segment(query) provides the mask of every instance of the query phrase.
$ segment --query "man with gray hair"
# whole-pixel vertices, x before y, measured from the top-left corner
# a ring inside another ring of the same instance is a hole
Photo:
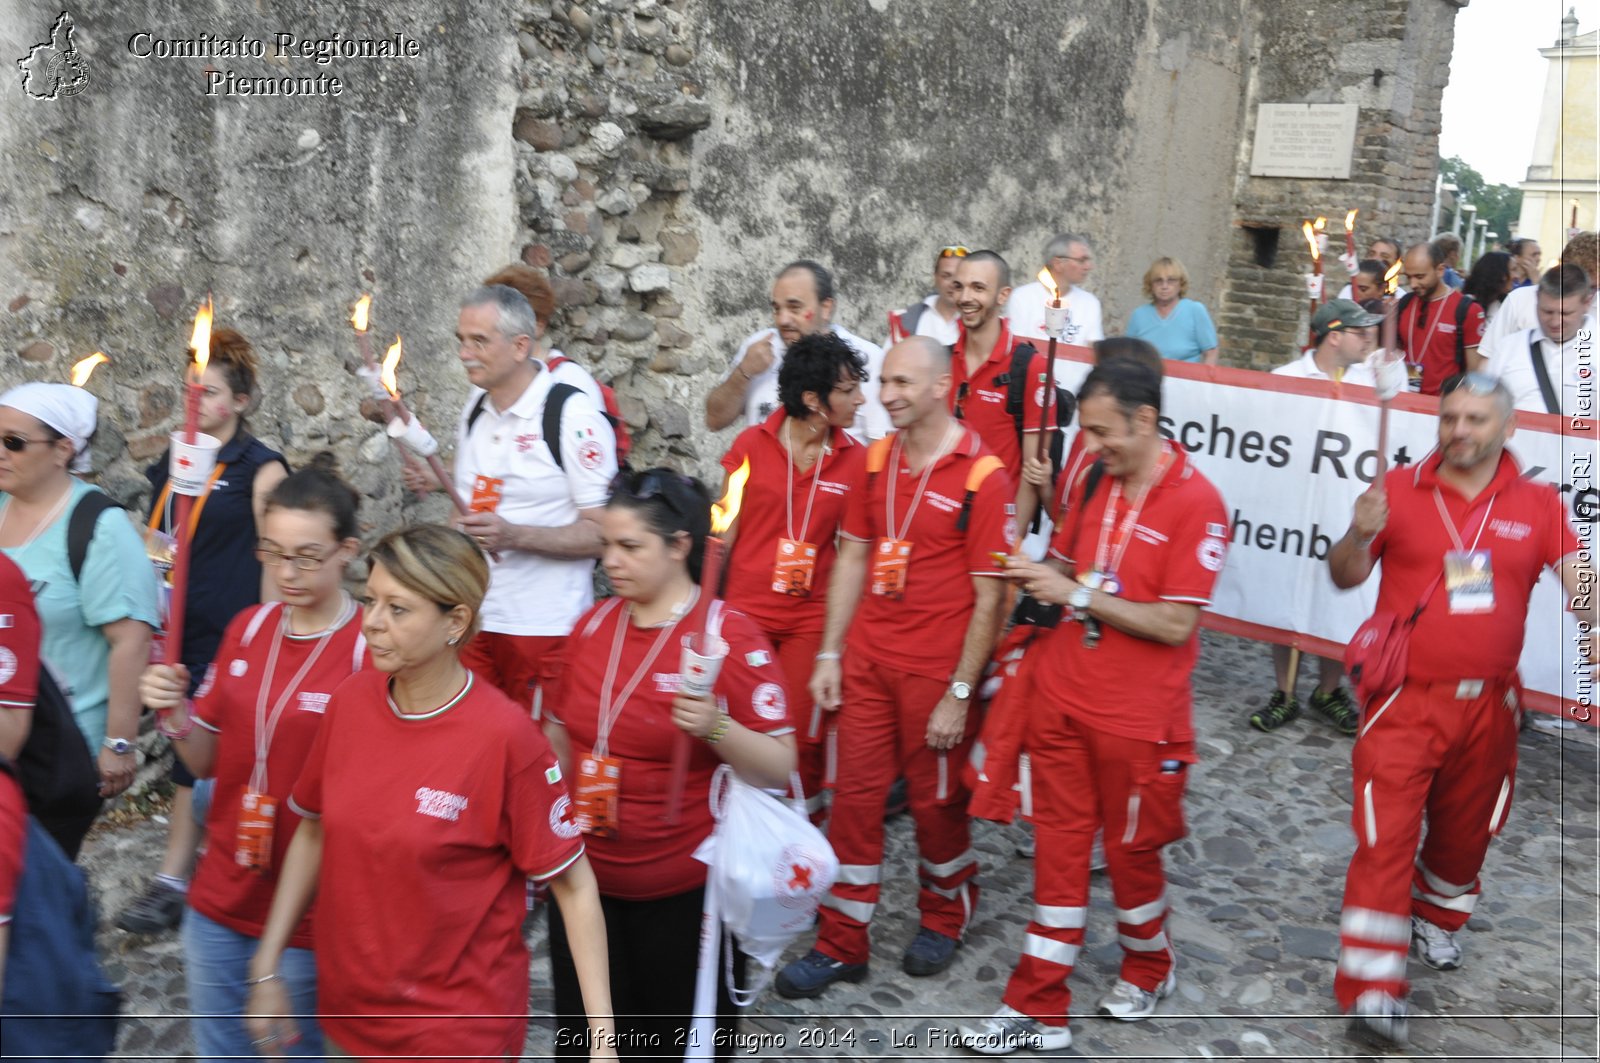
[[[1066,343],[1087,346],[1104,338],[1101,304],[1096,296],[1080,287],[1094,268],[1093,252],[1085,236],[1073,233],[1061,233],[1048,242],[1044,250],[1045,269],[1049,272],[1069,313],[1069,322],[1060,338]],[[1045,309],[1051,297],[1045,286],[1037,280],[1013,289],[1005,307],[1012,334],[1022,338],[1046,336]]]
[[[1449,288],[1460,291],[1464,284],[1464,278],[1456,268],[1460,263],[1463,246],[1460,238],[1449,232],[1443,232],[1436,235],[1432,242],[1444,267],[1443,281]]]
[[[465,648],[461,659],[472,670],[537,715],[540,702],[558,676],[562,645],[574,622],[593,604],[593,567],[602,550],[599,523],[617,467],[614,431],[591,397],[568,383],[557,383],[536,356],[537,321],[528,300],[512,287],[494,285],[475,289],[462,302],[457,329],[458,355],[472,389],[459,422],[453,474],[456,489],[471,511],[453,524],[474,539],[490,557],[491,581],[482,609],[483,628]]]

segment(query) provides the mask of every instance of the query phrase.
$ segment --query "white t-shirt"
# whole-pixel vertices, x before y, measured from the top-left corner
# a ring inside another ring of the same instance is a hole
[[[488,507],[513,525],[559,527],[575,522],[579,510],[604,506],[617,470],[614,431],[595,404],[583,391],[569,396],[561,409],[561,467],[557,466],[541,433],[545,399],[556,380],[550,372],[541,370],[521,397],[503,413],[497,412],[483,390],[474,388],[459,421],[454,477],[458,492],[470,507],[498,484],[499,503]],[[576,621],[593,603],[593,559],[560,559],[514,550],[501,550],[499,562],[490,559],[491,581],[482,609],[484,630],[514,635],[565,636]],[[481,396],[483,404],[469,431],[468,419]]]
[[[922,300],[923,310],[918,319],[917,326],[912,334],[930,337],[947,346],[953,346],[959,338],[961,329],[959,312],[947,321],[942,317],[936,308],[938,297],[936,293],[929,295]],[[885,349],[890,345],[886,342]]]
[[[1531,328],[1538,327],[1537,310],[1537,283],[1514,289],[1506,296],[1491,320],[1487,324],[1478,347],[1478,356],[1492,361],[1501,345],[1509,342],[1512,348],[1525,355],[1526,343],[1520,336]]]
[[[1045,311],[1049,298],[1046,288],[1037,281],[1014,288],[1004,309],[1014,336],[1025,338],[1045,336]],[[1062,297],[1069,312],[1069,322],[1061,339],[1065,343],[1086,346],[1105,338],[1100,300],[1092,293],[1076,285]]]
[[[1333,381],[1332,377],[1322,371],[1315,361],[1314,351],[1307,351],[1302,357],[1286,365],[1278,367],[1272,370],[1273,375],[1280,375],[1288,377]],[[1375,380],[1371,371],[1365,364],[1357,363],[1345,368],[1339,383],[1367,387],[1375,387]]]
[[[1596,319],[1590,314],[1567,344],[1559,345],[1544,337],[1541,327],[1536,326],[1506,338],[1486,366],[1486,372],[1504,382],[1512,393],[1516,409],[1549,413],[1530,355],[1530,343],[1537,343],[1553,387],[1557,392],[1563,417],[1595,416],[1593,382]],[[1585,363],[1589,370],[1590,403],[1587,410],[1579,411],[1579,369]],[[1587,347],[1580,360],[1579,344]],[[1588,338],[1580,339],[1586,329]]]
[[[880,379],[884,355],[882,348],[853,334],[838,324],[832,324],[830,329],[848,344],[865,360],[868,378],[862,385],[862,393],[866,400],[858,411],[849,433],[863,443],[887,435],[892,427],[879,399]],[[755,376],[748,383],[745,404],[746,426],[752,427],[763,423],[780,405],[778,394],[778,376],[787,345],[775,328],[766,328],[753,333],[742,342],[723,380],[727,380],[742,362],[748,349],[759,340],[771,338],[774,359],[766,371]]]

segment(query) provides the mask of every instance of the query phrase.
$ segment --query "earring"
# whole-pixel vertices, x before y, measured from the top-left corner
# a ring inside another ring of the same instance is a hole
[[[453,646],[457,645],[460,641],[460,636],[455,636],[448,639],[447,642],[448,645]]]

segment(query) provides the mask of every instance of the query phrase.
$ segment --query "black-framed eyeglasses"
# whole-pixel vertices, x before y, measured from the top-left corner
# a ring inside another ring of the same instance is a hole
[[[1055,259],[1075,262],[1080,264],[1093,261],[1093,255],[1078,256],[1058,255]]]
[[[612,482],[610,491],[612,495],[622,494],[639,501],[646,501],[659,497],[677,516],[686,518],[688,514],[676,493],[690,489],[690,479],[680,474],[658,469],[650,469],[640,473],[629,471],[619,472]]]
[[[967,247],[958,245],[952,245],[941,248],[939,255],[940,259],[952,257],[965,257],[971,252]]]
[[[15,434],[6,434],[0,437],[0,444],[9,452],[18,453],[24,451],[29,445],[44,444],[50,444],[56,441],[47,439],[37,440],[29,439],[23,436]]]
[[[328,559],[317,556],[285,554],[281,552],[258,546],[255,551],[255,557],[265,567],[274,568],[288,564],[301,571],[316,571],[323,567]]]

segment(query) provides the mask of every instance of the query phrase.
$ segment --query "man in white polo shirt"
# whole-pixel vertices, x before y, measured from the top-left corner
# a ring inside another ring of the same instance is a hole
[[[1094,268],[1093,252],[1086,238],[1075,233],[1063,233],[1053,238],[1044,249],[1045,267],[1051,275],[1069,312],[1069,320],[1061,339],[1066,343],[1087,346],[1104,338],[1101,304],[1096,296],[1080,287]],[[1050,296],[1042,283],[1034,281],[1014,288],[1006,306],[1006,313],[1012,334],[1020,338],[1045,337],[1045,309]]]
[[[593,604],[593,567],[601,552],[599,521],[617,470],[614,431],[587,393],[556,381],[535,356],[537,323],[528,301],[513,288],[497,285],[476,289],[463,301],[458,320],[459,357],[473,387],[460,420],[453,474],[457,490],[472,512],[454,522],[490,555],[491,582],[481,611],[483,626],[462,655],[467,666],[537,714],[539,699],[557,679],[562,645],[576,619]]]
[[[1548,270],[1537,285],[1536,310],[1538,324],[1511,336],[1497,348],[1484,371],[1503,382],[1512,393],[1516,409],[1559,414],[1569,417],[1595,417],[1593,381],[1589,379],[1588,403],[1581,403],[1583,374],[1592,373],[1595,363],[1594,289],[1590,277],[1579,265],[1568,263]]]
[[[943,246],[936,254],[933,273],[934,291],[921,300],[901,310],[890,312],[890,335],[886,348],[911,335],[927,336],[946,346],[953,346],[960,338],[961,328],[957,297],[959,292],[956,277],[958,265],[970,252],[964,245]]]
[[[798,260],[785,267],[776,278],[771,293],[773,327],[757,331],[745,339],[734,356],[726,377],[706,396],[706,427],[720,431],[743,417],[746,426],[760,426],[779,406],[777,376],[787,347],[804,335],[828,329],[846,341],[865,361],[869,377],[861,386],[866,401],[858,410],[850,433],[863,443],[887,435],[891,426],[877,394],[884,356],[882,348],[834,323],[835,293],[833,276],[827,269],[812,260]]]

